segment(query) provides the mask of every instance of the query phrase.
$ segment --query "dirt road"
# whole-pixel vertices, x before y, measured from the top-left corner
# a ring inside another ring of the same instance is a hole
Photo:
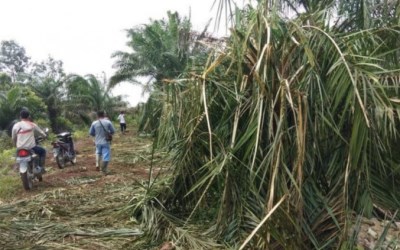
[[[28,192],[24,191],[21,185],[17,196],[7,202],[0,205],[0,249],[136,249],[135,242],[142,234],[139,225],[132,215],[130,207],[133,195],[143,193],[140,183],[148,181],[152,147],[150,138],[141,137],[132,132],[122,136],[117,134],[112,145],[112,160],[109,167],[113,174],[106,176],[95,170],[95,159],[93,142],[91,138],[84,138],[76,141],[76,148],[78,152],[77,165],[68,164],[65,169],[59,169],[51,156],[51,149],[48,147],[47,172],[42,183],[36,182],[32,191]],[[384,221],[373,218],[369,219],[363,218],[360,225],[357,245],[362,249],[373,249],[380,239],[386,227]],[[383,238],[382,243],[390,249],[399,249],[399,232],[400,224],[396,222],[391,224]],[[159,170],[158,166],[166,166],[164,161],[166,157],[157,153],[153,159],[154,169]],[[161,249],[150,242],[145,249]]]
[[[92,139],[88,137],[76,141],[76,149],[78,153],[77,163],[74,167],[70,163],[63,169],[59,169],[51,156],[51,148],[48,148],[47,171],[42,182],[35,182],[33,191],[25,192],[22,187],[18,195],[6,203],[0,204],[0,249],[123,249],[130,248],[132,242],[142,234],[136,222],[131,216],[128,205],[133,193],[137,192],[137,183],[148,179],[148,169],[151,159],[151,142],[149,138],[138,137],[135,133],[129,132],[123,136],[116,134],[112,146],[112,160],[109,167],[113,174],[106,176],[95,170],[95,162],[94,147]]]

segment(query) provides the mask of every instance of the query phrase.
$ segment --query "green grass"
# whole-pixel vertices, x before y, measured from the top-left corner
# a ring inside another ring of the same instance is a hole
[[[20,189],[21,191],[21,185],[22,185],[18,175],[12,175],[14,176],[9,175],[11,176],[0,176],[0,201],[3,200],[8,200],[12,198]]]
[[[0,175],[7,173],[8,171],[15,162],[15,149],[7,149],[0,152]]]
[[[89,136],[89,129],[87,128],[88,129],[83,129],[77,130],[73,132],[73,140],[76,141],[76,140],[84,138]]]
[[[8,134],[4,132],[0,132],[0,153],[3,150],[8,149],[13,147],[11,138],[7,135]]]
[[[10,148],[12,149],[7,149],[0,152],[0,200],[7,200],[12,198],[21,188],[21,182],[17,173],[12,173],[12,167],[15,163],[15,148]]]

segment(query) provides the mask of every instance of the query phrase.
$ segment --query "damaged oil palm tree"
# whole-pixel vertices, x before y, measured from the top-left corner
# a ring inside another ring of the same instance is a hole
[[[161,105],[163,101],[160,97],[165,90],[164,83],[176,78],[196,63],[202,62],[202,58],[206,57],[206,51],[199,41],[208,38],[207,31],[207,26],[203,32],[198,33],[192,30],[190,18],[182,17],[176,12],[167,12],[168,18],[160,20],[151,20],[150,24],[140,26],[127,30],[128,40],[127,46],[133,50],[130,52],[117,51],[112,56],[117,59],[114,66],[117,70],[110,80],[109,87],[112,88],[124,81],[144,86],[144,92],[150,92],[149,100],[144,106],[144,111],[140,120],[140,125],[139,130],[150,133],[155,133],[159,125],[159,117],[162,111]],[[145,79],[147,83],[140,83]]]
[[[273,1],[261,1],[256,10],[251,8],[239,17],[223,52],[213,54],[201,73],[195,71],[167,86],[164,111],[160,119],[159,138],[171,138],[159,142],[170,149],[173,160],[173,174],[167,188],[155,194],[162,210],[174,215],[178,226],[191,225],[203,229],[217,241],[236,248],[261,249],[309,249],[336,248],[347,243],[347,230],[354,212],[371,216],[374,205],[392,211],[400,207],[400,197],[396,189],[399,184],[399,173],[394,170],[398,164],[393,145],[398,142],[398,94],[399,78],[392,72],[398,72],[397,49],[387,42],[398,39],[398,28],[382,27],[344,32],[327,21],[327,12],[320,8],[307,8],[312,10],[290,19],[282,18],[274,8],[267,8]],[[180,245],[180,236],[166,234],[169,239]],[[164,136],[173,130],[175,137]],[[163,225],[147,223],[150,228]]]

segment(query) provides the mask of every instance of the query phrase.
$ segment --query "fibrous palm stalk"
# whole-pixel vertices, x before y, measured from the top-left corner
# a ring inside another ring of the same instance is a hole
[[[398,30],[387,28],[373,29],[343,33],[319,20],[320,14],[316,13],[312,18],[283,19],[273,13],[261,8],[252,11],[236,26],[223,51],[212,55],[202,73],[189,73],[187,77],[165,87],[165,101],[159,129],[159,143],[170,148],[174,164],[174,173],[170,192],[164,192],[158,197],[166,210],[189,223],[197,224],[204,216],[211,222],[200,225],[207,227],[215,238],[232,246],[253,249],[317,249],[339,247],[347,238],[352,212],[371,216],[374,205],[389,210],[400,207],[400,196],[396,189],[400,184],[395,153],[399,126],[397,101],[399,79],[395,60],[390,61],[396,51],[386,44],[387,39],[398,36]]]

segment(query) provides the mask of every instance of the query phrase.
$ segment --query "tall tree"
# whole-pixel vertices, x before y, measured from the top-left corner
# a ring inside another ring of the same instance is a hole
[[[50,57],[48,59],[39,63],[35,63],[31,66],[29,77],[30,81],[30,85],[37,95],[42,98],[47,107],[47,112],[51,127],[53,131],[57,133],[63,130],[69,129],[60,117],[63,112],[64,107],[63,103],[65,99],[65,90],[63,87],[63,82],[65,75],[62,61],[56,60]]]
[[[191,29],[190,21],[186,18],[181,19],[177,13],[168,12],[168,19],[157,20],[153,21],[149,24],[127,30],[129,41],[127,44],[133,51],[132,53],[119,51],[114,53],[113,57],[118,59],[114,66],[118,71],[111,77],[110,84],[111,87],[123,81],[138,83],[137,77],[150,77],[150,81],[154,81],[159,85],[163,79],[170,79],[175,77],[182,73],[187,65],[189,59],[190,45],[192,45],[190,29]]]
[[[67,97],[66,101],[67,105],[68,115],[72,118],[77,116],[83,119],[87,122],[91,122],[88,116],[91,112],[95,112],[99,110],[105,110],[108,116],[113,116],[116,112],[116,108],[125,107],[126,103],[122,101],[122,98],[118,96],[116,97],[112,96],[107,88],[107,83],[99,79],[93,75],[87,75],[84,77],[77,75],[69,75],[65,81],[67,92]]]
[[[61,60],[57,60],[49,56],[47,59],[39,63],[33,63],[30,69],[30,74],[35,77],[38,78],[43,78],[41,79],[49,78],[58,81],[65,77],[65,71],[64,73],[63,63]]]
[[[26,54],[25,48],[21,46],[13,40],[8,41],[2,41],[0,51],[0,71],[8,73],[12,78],[13,82],[15,79],[17,74],[24,73],[26,69],[29,64],[30,58]]]
[[[140,79],[146,78],[145,89],[151,92],[149,100],[145,105],[144,113],[140,121],[139,129],[154,133],[157,128],[163,100],[158,100],[167,89],[166,83],[170,82],[182,74],[189,68],[194,71],[194,64],[203,64],[207,59],[208,48],[199,41],[210,36],[207,35],[207,26],[201,34],[191,30],[190,18],[181,18],[177,13],[167,12],[168,18],[160,20],[151,20],[150,24],[145,25],[127,30],[129,40],[127,44],[132,50],[132,52],[117,51],[113,55],[117,60],[114,66],[117,70],[110,80],[109,86],[113,87],[117,84],[124,81],[141,84]]]

